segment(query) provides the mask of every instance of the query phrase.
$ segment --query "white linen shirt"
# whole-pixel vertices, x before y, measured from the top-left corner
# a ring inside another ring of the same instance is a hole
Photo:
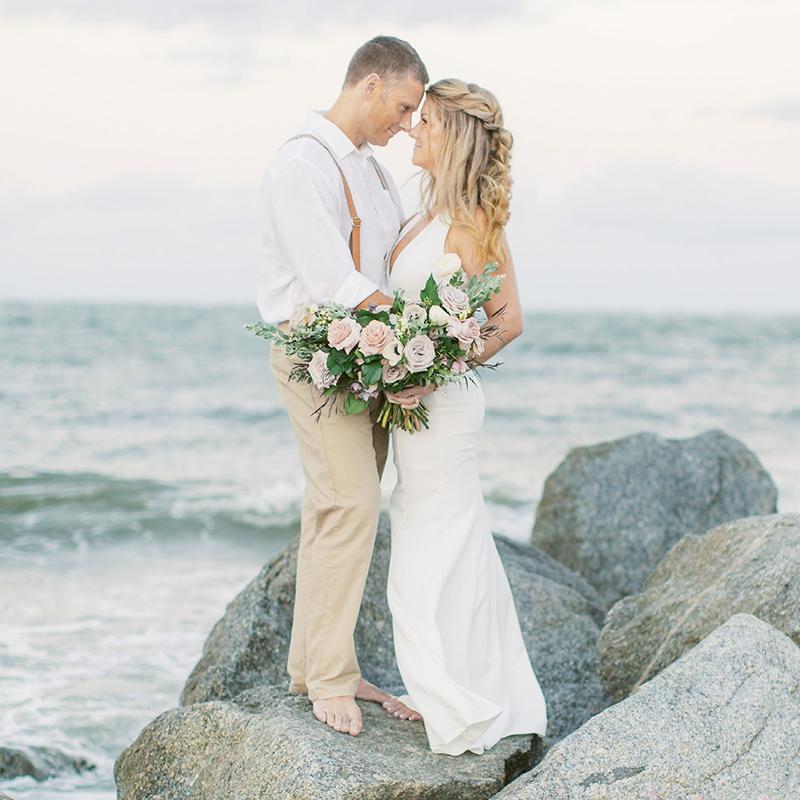
[[[304,131],[322,139],[334,152],[350,186],[357,214],[361,219],[361,272],[356,271],[348,245],[352,225],[339,172],[330,155],[319,143],[307,138],[296,139],[282,146],[266,170],[262,186],[264,215],[263,234],[264,256],[259,278],[257,301],[259,312],[265,323],[276,323],[287,320],[298,303],[337,302],[352,308],[377,290],[389,293],[384,263],[386,255],[394,243],[401,225],[402,206],[396,184],[384,166],[377,171],[372,148],[366,142],[358,149],[344,132],[319,112],[311,112],[308,117]]]

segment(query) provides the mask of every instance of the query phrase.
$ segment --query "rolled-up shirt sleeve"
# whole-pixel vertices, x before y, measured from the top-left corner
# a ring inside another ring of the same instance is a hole
[[[353,308],[379,289],[375,284],[356,269],[347,242],[343,237],[340,226],[342,197],[332,189],[330,178],[311,162],[301,158],[292,158],[280,167],[265,187],[266,202],[270,205],[276,234],[289,261],[288,267],[293,271],[314,303],[335,302]]]

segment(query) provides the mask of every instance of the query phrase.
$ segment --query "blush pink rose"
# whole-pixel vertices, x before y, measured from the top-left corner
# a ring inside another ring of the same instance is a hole
[[[350,353],[359,341],[362,328],[356,321],[348,317],[331,321],[328,329],[327,336],[329,345],[334,348],[339,350],[343,350]]]
[[[455,374],[463,374],[467,372],[469,368],[466,362],[462,360],[456,360],[451,366],[451,371]]]
[[[480,326],[475,318],[471,317],[462,321],[452,316],[448,324],[447,332],[449,336],[458,340],[462,350],[468,351],[473,342],[480,338],[481,334]]]
[[[385,324],[378,320],[372,320],[361,330],[359,345],[362,352],[366,355],[371,355],[382,353],[388,346],[394,338],[392,330]]]

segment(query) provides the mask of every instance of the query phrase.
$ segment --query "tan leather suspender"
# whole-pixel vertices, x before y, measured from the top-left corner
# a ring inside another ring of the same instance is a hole
[[[349,240],[349,247],[356,270],[361,272],[360,233],[361,220],[357,213],[349,185],[335,155],[329,146],[321,139],[311,134],[306,133],[302,133],[290,138],[287,142],[302,138],[309,138],[318,142],[331,156],[340,174],[343,186],[349,214],[352,222],[352,228]],[[381,179],[383,183],[382,175]]]

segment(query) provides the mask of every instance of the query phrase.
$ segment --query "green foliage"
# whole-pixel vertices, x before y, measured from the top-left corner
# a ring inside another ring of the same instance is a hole
[[[362,383],[366,386],[371,386],[379,383],[382,375],[382,366],[380,357],[376,357],[375,360],[367,361],[363,364],[361,369]]]
[[[437,285],[432,275],[428,279],[423,290],[420,294],[420,298],[423,304],[429,307],[433,305],[439,305],[441,301],[439,297]]]
[[[345,414],[350,415],[360,413],[366,409],[368,405],[368,402],[359,398],[351,393],[347,393],[344,402],[344,408]]]
[[[354,357],[352,352],[349,354],[341,350],[333,349],[328,353],[327,362],[327,366],[331,373],[335,375],[340,375],[347,371],[352,364]]]
[[[501,288],[504,275],[491,275],[497,271],[499,265],[495,262],[489,262],[484,267],[481,274],[471,276],[466,285],[465,290],[469,298],[470,304],[474,308],[480,307],[495,294],[499,292]]]
[[[356,320],[362,327],[366,327],[368,323],[374,320],[380,321],[387,325],[390,325],[389,313],[386,311],[371,311],[367,309],[362,309],[355,312],[355,316]]]

